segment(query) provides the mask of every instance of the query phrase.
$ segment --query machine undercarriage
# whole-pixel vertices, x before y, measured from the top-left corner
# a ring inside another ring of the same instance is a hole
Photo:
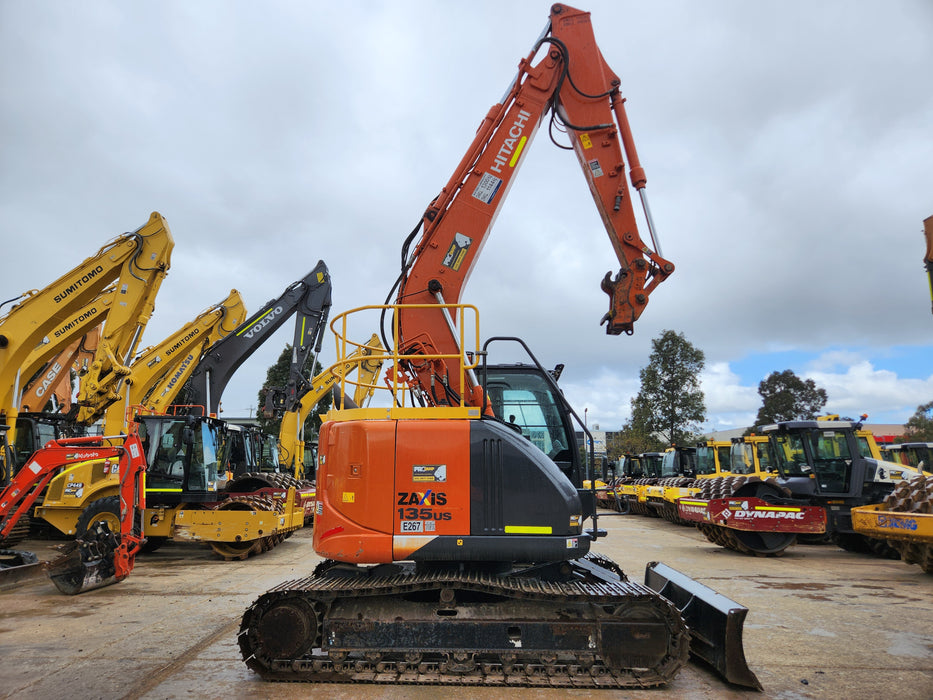
[[[669,682],[688,659],[690,635],[678,609],[651,589],[628,579],[612,561],[591,553],[582,559],[554,565],[515,567],[504,573],[490,567],[396,564],[361,568],[325,561],[311,577],[281,584],[264,594],[245,612],[238,639],[246,664],[266,680],[436,684],[561,685],[580,687],[652,687]]]

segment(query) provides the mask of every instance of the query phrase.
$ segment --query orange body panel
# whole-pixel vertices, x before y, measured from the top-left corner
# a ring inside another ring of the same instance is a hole
[[[354,563],[385,563],[404,559],[436,535],[468,535],[470,531],[469,421],[401,420],[362,420],[324,423],[320,433],[317,485],[317,508],[313,543],[316,552],[325,558]]]
[[[470,535],[470,430],[469,421],[404,420],[398,422],[398,442],[395,471],[394,556],[395,560],[404,560],[433,536],[442,535]]]
[[[355,563],[383,563],[392,561],[392,528],[395,499],[390,496],[394,491],[395,421],[387,420],[324,422],[319,437],[319,464],[317,478],[317,508],[313,541],[315,552],[326,558]],[[339,461],[329,459],[331,455],[340,455]]]

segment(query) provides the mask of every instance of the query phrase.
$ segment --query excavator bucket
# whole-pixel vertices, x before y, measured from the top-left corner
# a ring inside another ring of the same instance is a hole
[[[48,575],[60,592],[69,595],[74,595],[113,584],[123,579],[116,576],[115,555],[120,545],[120,537],[112,533],[105,523],[99,522],[81,538],[62,546],[60,556],[46,565]]]
[[[762,686],[754,673],[749,669],[745,657],[742,638],[744,622],[748,609],[662,563],[652,562],[646,566],[645,585],[661,594],[678,608],[688,627],[691,635],[690,650],[692,655],[705,661],[730,683],[761,690]]]

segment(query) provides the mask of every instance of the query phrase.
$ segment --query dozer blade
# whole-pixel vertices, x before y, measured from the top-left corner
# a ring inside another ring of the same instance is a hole
[[[41,575],[41,563],[34,553],[19,550],[5,549],[0,549],[0,590],[14,587],[33,578],[37,575]]]
[[[688,627],[691,635],[690,652],[712,666],[727,681],[734,684],[762,690],[761,684],[746,662],[742,638],[744,621],[749,609],[660,562],[651,562],[646,566],[645,585],[661,594],[678,608]]]
[[[116,577],[114,555],[119,545],[119,538],[111,533],[105,523],[96,523],[94,532],[61,547],[62,555],[46,565],[48,575],[60,592],[69,595],[74,595],[113,584],[121,580]]]

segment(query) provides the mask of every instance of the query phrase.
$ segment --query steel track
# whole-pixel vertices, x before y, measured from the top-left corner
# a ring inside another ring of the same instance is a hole
[[[264,594],[245,612],[237,639],[247,666],[269,681],[445,685],[649,688],[669,683],[688,659],[689,634],[677,608],[653,590],[627,580],[613,561],[590,554],[585,563],[598,567],[603,579],[549,581],[497,575],[480,572],[454,573],[445,571],[351,578],[317,575],[279,585]],[[649,668],[621,668],[594,651],[603,628],[592,622],[589,648],[509,652],[479,648],[393,648],[383,644],[355,653],[322,649],[324,629],[333,604],[350,599],[372,607],[374,618],[398,605],[398,600],[417,598],[444,600],[446,594],[453,600],[477,595],[500,601],[488,604],[494,618],[521,602],[542,606],[560,604],[571,617],[597,608],[602,616],[609,610],[634,628],[646,621],[666,630],[666,652]]]

